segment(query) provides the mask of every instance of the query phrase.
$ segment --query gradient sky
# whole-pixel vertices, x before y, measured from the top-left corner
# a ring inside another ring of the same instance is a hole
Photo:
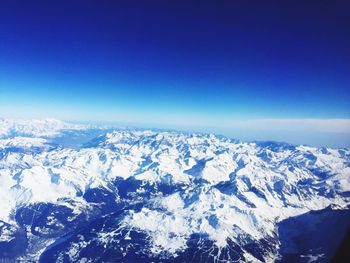
[[[279,139],[293,142],[289,134],[293,134],[293,128],[279,134],[280,138],[275,136],[280,130],[276,129],[264,135],[260,126],[241,123],[251,120],[277,119],[271,127],[280,125],[279,120],[300,120],[296,125],[302,139],[306,133],[313,133],[312,124],[304,119],[325,121],[321,126],[337,126],[340,118],[342,123],[336,133],[342,133],[340,145],[350,146],[350,55],[350,4],[345,1],[225,1],[221,0],[211,1],[133,1],[27,1],[5,0],[0,3],[0,117],[32,118],[51,117],[72,120],[113,121],[168,127],[198,127],[243,138],[248,130],[253,133],[248,139]],[[324,133],[332,133],[326,129],[317,127],[313,130]],[[328,144],[322,138],[316,144]],[[334,118],[336,123],[329,123]]]

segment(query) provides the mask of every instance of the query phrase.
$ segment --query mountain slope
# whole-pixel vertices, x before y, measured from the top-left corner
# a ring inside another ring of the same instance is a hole
[[[32,260],[74,262],[78,260],[107,261],[123,260],[129,262],[148,260],[159,261],[256,261],[271,262],[283,258],[284,244],[281,251],[279,224],[290,218],[323,209],[346,210],[350,201],[350,151],[346,149],[332,149],[297,146],[272,142],[258,143],[244,143],[213,135],[121,129],[112,131],[74,124],[51,120],[17,122],[2,119],[0,146],[0,197],[2,201],[0,216],[0,258]],[[85,138],[77,148],[61,144],[63,138],[73,136]]]

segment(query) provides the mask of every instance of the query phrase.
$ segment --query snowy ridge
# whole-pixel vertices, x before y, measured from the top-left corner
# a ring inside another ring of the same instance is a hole
[[[89,126],[80,124],[73,124],[54,119],[25,120],[5,119],[0,119],[0,138],[4,138],[16,136],[37,137],[51,137],[59,135],[60,131],[65,130],[78,130],[85,129]]]
[[[49,145],[45,138],[57,136],[62,129],[74,129],[78,132],[86,127],[68,124],[55,120],[20,122],[2,120],[0,146],[0,197],[1,201],[0,223],[10,225],[2,228],[1,239],[12,239],[11,233],[20,227],[16,221],[16,214],[20,208],[41,203],[55,204],[72,210],[71,221],[84,214],[91,218],[100,205],[88,200],[85,194],[92,189],[102,189],[111,194],[116,203],[123,203],[125,199],[131,204],[142,204],[140,209],[126,209],[118,221],[120,227],[110,234],[100,233],[97,241],[102,244],[108,244],[124,231],[135,231],[146,235],[150,243],[149,252],[156,256],[175,258],[186,249],[191,238],[196,235],[202,236],[198,242],[198,247],[204,246],[202,238],[213,242],[214,259],[219,260],[230,243],[241,248],[240,261],[259,261],[272,262],[279,258],[279,247],[277,223],[287,218],[330,206],[344,210],[350,203],[350,151],[346,149],[329,149],[273,143],[244,143],[206,134],[188,134],[177,132],[157,132],[153,131],[117,130],[104,134],[76,149]],[[261,245],[270,242],[270,248],[262,250],[261,258],[244,247],[253,242]],[[121,193],[125,188],[116,188],[115,181],[130,182],[136,188],[126,194]],[[72,259],[79,258],[79,250],[73,247],[67,252]],[[132,237],[126,233],[123,239],[132,241]],[[53,217],[51,223],[63,228]],[[89,245],[83,239],[79,245]]]

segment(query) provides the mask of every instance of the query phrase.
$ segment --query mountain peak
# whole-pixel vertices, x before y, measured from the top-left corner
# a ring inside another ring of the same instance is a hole
[[[330,206],[342,210],[350,204],[350,150],[323,149],[269,142],[261,143],[244,143],[213,135],[145,130],[102,130],[87,144],[74,148],[60,144],[63,130],[70,130],[69,138],[87,137],[90,127],[78,126],[54,120],[28,121],[13,121],[3,120],[1,127],[9,133],[0,140],[0,190],[2,202],[0,217],[0,230],[8,235],[4,242],[22,242],[23,234],[27,235],[25,252],[13,258],[37,260],[41,257],[55,259],[73,251],[75,246],[82,246],[80,253],[70,259],[81,259],[86,247],[96,243],[97,248],[106,252],[112,250],[117,254],[115,240],[125,240],[117,247],[128,250],[131,255],[147,255],[149,259],[160,258],[164,259],[181,258],[189,249],[209,247],[214,252],[207,256],[212,260],[232,260],[238,255],[246,260],[275,261],[279,256],[279,243],[278,226],[280,222],[312,211],[323,210]],[[59,245],[51,242],[58,241],[64,235],[72,236],[69,242]],[[37,251],[31,244],[40,240],[40,246]],[[83,232],[75,231],[76,226],[86,226]],[[108,222],[110,213],[117,220]],[[93,233],[98,227],[100,231],[97,235]],[[84,243],[89,236],[91,243]],[[252,252],[251,246],[257,247]]]

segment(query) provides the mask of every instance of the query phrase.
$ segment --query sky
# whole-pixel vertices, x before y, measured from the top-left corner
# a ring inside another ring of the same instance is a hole
[[[36,118],[51,117],[69,120],[129,123],[141,126],[215,132],[245,140],[277,140],[323,146],[350,147],[350,4],[345,1],[248,1],[238,0],[194,1],[190,0],[148,1],[123,0],[109,1],[30,1],[6,0],[0,2],[0,118]]]

